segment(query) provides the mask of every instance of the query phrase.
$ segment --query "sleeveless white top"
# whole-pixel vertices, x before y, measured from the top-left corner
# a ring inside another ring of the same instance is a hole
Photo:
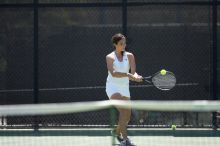
[[[127,52],[124,52],[122,61],[119,61],[117,57],[115,52],[113,52],[114,56],[113,67],[114,71],[124,73],[129,73],[130,67],[129,61],[127,56]],[[127,77],[120,77],[122,78],[113,77],[109,71],[108,72],[107,83],[111,83],[123,86],[124,84],[125,86],[129,85],[129,78]]]

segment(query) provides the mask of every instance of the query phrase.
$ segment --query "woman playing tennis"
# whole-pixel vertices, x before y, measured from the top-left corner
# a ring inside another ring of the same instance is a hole
[[[129,81],[129,79],[133,81],[141,82],[143,78],[139,75],[136,73],[136,69],[135,58],[133,54],[129,52],[125,51],[126,44],[126,40],[125,36],[119,33],[120,34],[115,34],[112,38],[112,42],[114,47],[114,51],[107,55],[106,58],[108,73],[108,75],[106,85],[106,92],[110,100],[130,100]],[[119,118],[118,125],[114,132],[121,144],[119,145],[126,146],[134,146],[130,140],[128,139],[127,132],[127,127],[128,123],[130,120],[131,113],[131,109],[127,109],[117,108],[119,112]]]

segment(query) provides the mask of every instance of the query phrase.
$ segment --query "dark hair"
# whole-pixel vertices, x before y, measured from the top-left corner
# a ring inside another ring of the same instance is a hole
[[[116,33],[118,34],[113,35],[111,40],[112,40],[113,45],[114,44],[117,44],[120,40],[125,39],[125,36],[120,33]]]
[[[127,38],[123,35],[124,34],[118,33],[114,35],[113,35],[111,40],[113,44],[113,47],[115,43],[116,45],[120,40],[125,39]],[[123,56],[124,52],[124,51],[122,51],[121,53]]]

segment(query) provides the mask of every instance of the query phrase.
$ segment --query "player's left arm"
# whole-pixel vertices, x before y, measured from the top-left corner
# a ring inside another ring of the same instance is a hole
[[[130,66],[130,73],[138,77],[139,76],[140,80],[135,80],[139,82],[142,81],[142,77],[138,75],[136,71],[136,67],[135,58],[133,54],[131,53],[127,53],[128,58]],[[132,79],[128,78],[131,80],[134,80]]]

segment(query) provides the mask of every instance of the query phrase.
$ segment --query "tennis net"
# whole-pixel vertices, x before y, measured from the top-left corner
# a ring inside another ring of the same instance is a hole
[[[82,146],[110,146],[119,144],[113,136],[112,136],[110,131],[116,126],[117,114],[115,107],[126,108],[132,108],[132,117],[128,127],[128,135],[137,146],[191,146],[220,146],[220,131],[212,129],[213,112],[218,113],[220,110],[220,101],[116,101],[102,101],[86,102],[64,103],[41,104],[11,105],[4,105],[0,106],[1,125],[0,136],[0,145],[3,146]],[[220,124],[218,120],[216,124]]]

